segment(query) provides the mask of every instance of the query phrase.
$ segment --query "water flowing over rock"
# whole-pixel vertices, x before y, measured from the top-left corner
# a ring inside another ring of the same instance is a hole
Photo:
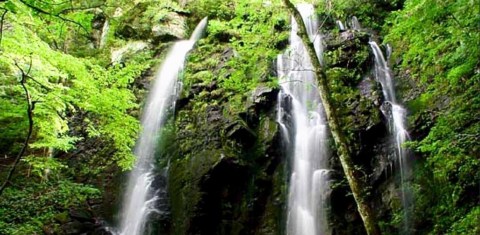
[[[153,163],[159,133],[164,123],[171,108],[173,108],[177,95],[178,78],[179,74],[183,69],[184,62],[187,54],[193,47],[195,43],[202,35],[207,23],[206,17],[200,22],[189,40],[180,41],[175,44],[167,56],[156,76],[153,87],[150,92],[144,110],[142,121],[143,130],[137,144],[134,152],[137,157],[136,165],[130,174],[128,186],[123,205],[122,215],[122,221],[120,227],[119,234],[124,235],[137,235],[142,234],[145,229],[150,213],[159,213],[155,207],[156,201],[160,199],[152,186],[155,176]]]
[[[408,233],[410,225],[409,224],[410,217],[409,212],[411,204],[411,199],[410,190],[408,189],[407,180],[411,174],[410,171],[409,161],[407,151],[403,145],[409,138],[408,132],[405,127],[406,110],[401,105],[397,103],[395,91],[395,86],[391,72],[387,62],[380,48],[375,41],[369,42],[375,58],[375,74],[376,78],[381,84],[383,93],[385,100],[382,106],[382,112],[388,119],[391,132],[395,140],[396,156],[395,162],[398,166],[400,172],[401,192],[401,199],[404,212],[404,233]],[[391,52],[391,48],[388,48],[387,52],[387,56],[389,56]]]
[[[110,24],[108,19],[106,19],[102,28],[101,35],[99,43],[99,48],[103,48],[105,46],[107,39],[110,28]]]
[[[329,183],[328,154],[328,139],[327,124],[316,85],[315,75],[308,55],[301,39],[297,35],[297,23],[292,19],[292,28],[290,38],[290,49],[283,55],[279,55],[277,61],[277,71],[282,89],[279,98],[279,114],[288,113],[291,117],[291,124],[287,123],[284,115],[280,115],[278,120],[285,140],[288,144],[288,151],[291,155],[293,165],[290,180],[288,202],[287,235],[306,235],[329,234],[326,212],[330,190]],[[315,16],[313,5],[302,4],[296,6],[305,22],[310,39],[314,44],[318,57],[322,59],[322,37],[318,32],[319,25],[318,20]],[[289,97],[289,102],[284,99],[285,95]]]
[[[340,31],[345,31],[346,29],[342,21],[338,20],[337,19],[336,23]]]
[[[356,16],[353,16],[350,22],[351,29],[356,30],[361,30],[362,28],[359,22],[359,21]]]

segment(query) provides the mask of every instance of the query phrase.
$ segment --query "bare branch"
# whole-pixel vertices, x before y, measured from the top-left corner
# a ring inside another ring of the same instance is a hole
[[[57,14],[52,13],[44,10],[27,2],[24,1],[26,0],[18,0],[22,3],[28,7],[34,10],[39,13],[51,16],[62,20],[76,25],[80,27],[85,33],[89,34],[89,32],[87,28],[80,23],[76,21],[72,20],[61,15],[61,13]]]
[[[33,124],[34,126],[33,117],[33,106],[30,94],[28,89],[26,86],[27,78],[30,76],[27,74],[31,71],[32,64],[32,60],[30,57],[30,62],[28,70],[28,73],[24,73],[26,72],[20,67],[15,60],[15,65],[21,72],[21,78],[20,83],[24,91],[27,104],[27,112],[29,123],[28,132],[23,144],[23,146],[21,150],[16,157],[7,176],[7,177],[3,183],[0,187],[0,196],[4,190],[10,182],[14,172],[22,157],[25,153],[29,143],[33,130]]]
[[[36,83],[41,87],[49,91],[53,90],[51,89],[53,88],[49,87],[48,86],[43,84],[36,79],[28,75],[26,75],[27,77],[28,78],[35,82]]]
[[[6,10],[5,8],[4,11],[1,16],[0,21],[0,44],[1,46],[1,42],[3,37],[3,28],[5,17],[8,12],[7,8]]]
[[[78,7],[72,7],[64,9],[59,12],[59,14],[65,14],[73,11],[82,10],[87,10],[92,9],[99,8],[103,6],[105,6],[105,4],[101,4],[92,6]]]

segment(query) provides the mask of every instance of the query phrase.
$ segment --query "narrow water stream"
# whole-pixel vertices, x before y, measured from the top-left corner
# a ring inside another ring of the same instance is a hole
[[[411,197],[407,182],[410,174],[409,160],[407,152],[403,145],[409,138],[405,123],[406,115],[406,110],[397,102],[395,90],[395,86],[392,73],[384,56],[381,49],[376,42],[372,41],[369,43],[375,57],[375,78],[380,82],[385,100],[382,106],[382,112],[389,121],[390,129],[395,140],[396,158],[395,160],[399,168],[401,185],[400,184],[401,192],[401,197],[404,214],[404,229],[403,234],[407,234],[410,227],[409,223],[410,221],[410,217],[409,212],[411,204]],[[387,47],[387,54],[391,54],[391,48]]]

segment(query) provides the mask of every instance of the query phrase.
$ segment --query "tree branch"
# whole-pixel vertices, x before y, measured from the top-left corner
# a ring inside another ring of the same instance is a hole
[[[72,7],[64,9],[59,12],[59,14],[65,14],[73,11],[82,10],[87,10],[92,9],[99,8],[106,5],[105,4],[105,3],[101,4],[92,6],[78,7]]]
[[[48,86],[43,84],[34,78],[28,75],[25,76],[30,79],[36,83],[41,87],[47,90],[47,91],[51,91],[52,89],[53,88],[49,87]]]
[[[369,205],[367,198],[367,186],[363,178],[364,174],[353,164],[353,152],[349,146],[353,146],[349,143],[349,139],[344,134],[339,121],[337,111],[332,105],[334,101],[332,97],[324,67],[321,64],[316,52],[313,44],[310,40],[302,17],[300,13],[294,5],[288,0],[283,0],[284,3],[289,11],[293,16],[298,26],[298,30],[297,34],[302,40],[305,45],[308,54],[311,60],[318,83],[318,87],[321,100],[325,110],[328,124],[336,146],[340,161],[356,202],[358,211],[364,223],[367,234],[372,235],[380,234],[378,226],[375,222],[375,217],[373,212]]]
[[[3,37],[3,28],[5,17],[8,12],[7,8],[6,10],[5,8],[4,11],[1,16],[0,21],[0,44],[1,46],[1,42]]]
[[[32,64],[32,60],[30,60],[30,64],[27,73],[15,62],[15,66],[21,71],[21,78],[20,83],[25,93],[25,97],[27,102],[27,112],[29,123],[28,132],[23,144],[23,146],[21,150],[16,157],[15,161],[12,165],[7,177],[3,183],[0,187],[0,197],[6,187],[9,183],[12,177],[14,172],[22,157],[25,153],[29,143],[33,130],[33,124],[34,126],[33,117],[33,106],[30,94],[26,86],[27,78],[29,77],[28,73],[30,72]]]
[[[18,0],[22,3],[28,7],[34,10],[39,13],[47,15],[58,18],[62,20],[67,22],[72,23],[78,26],[82,29],[88,34],[89,34],[89,32],[87,28],[80,23],[70,19],[66,18],[65,17],[60,14],[62,13],[57,14],[51,13],[46,11],[23,0]]]

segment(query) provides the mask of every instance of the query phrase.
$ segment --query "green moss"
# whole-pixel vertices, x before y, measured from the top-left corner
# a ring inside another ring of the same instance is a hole
[[[186,72],[185,84],[192,84],[198,81],[202,81],[204,85],[214,80],[224,93],[223,97],[229,101],[228,111],[232,114],[239,113],[244,109],[244,103],[247,99],[248,94],[261,82],[268,82],[277,79],[269,75],[272,61],[280,51],[274,46],[289,36],[286,27],[274,27],[282,22],[286,22],[288,18],[286,12],[281,11],[276,4],[269,6],[264,6],[261,2],[255,1],[248,2],[236,1],[213,5],[204,5],[205,1],[193,2],[189,7],[194,14],[208,13],[211,17],[209,23],[206,38],[200,42],[198,47],[191,55],[189,61],[189,67]],[[219,14],[215,11],[224,6],[231,10]],[[229,35],[226,41],[224,36]],[[206,71],[212,71],[208,75]]]
[[[222,151],[213,149],[214,150],[205,150],[185,155],[182,159],[178,159],[172,162],[169,171],[169,192],[172,210],[171,210],[173,221],[173,234],[185,234],[189,227],[189,221],[194,217],[196,209],[202,195],[199,189],[199,183],[201,179],[223,155]]]

